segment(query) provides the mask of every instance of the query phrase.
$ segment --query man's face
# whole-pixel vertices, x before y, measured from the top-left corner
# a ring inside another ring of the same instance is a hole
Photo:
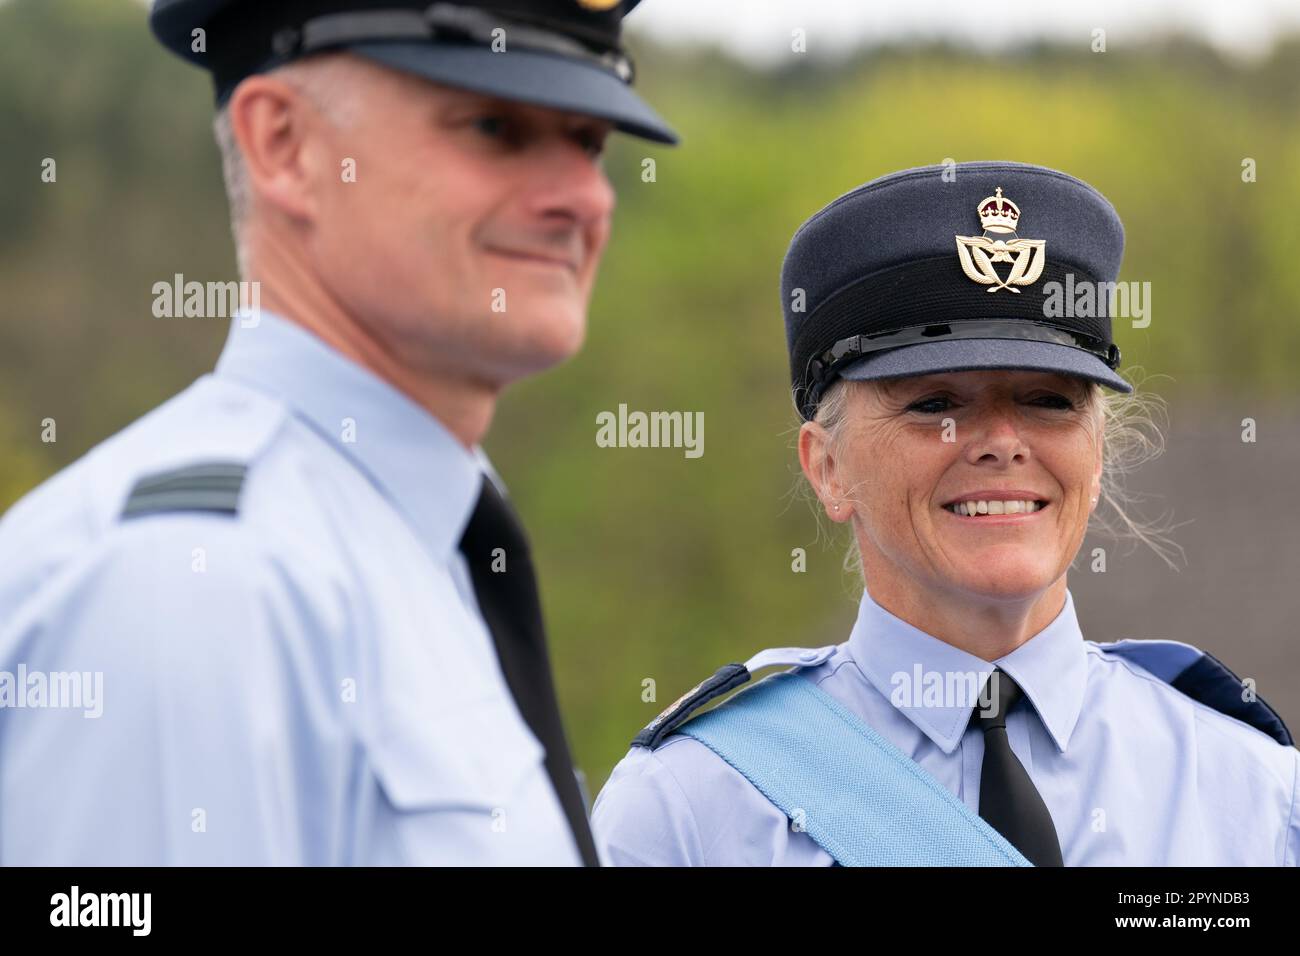
[[[326,290],[398,359],[422,373],[465,376],[497,387],[567,359],[579,349],[585,333],[586,312],[599,261],[609,234],[614,195],[599,159],[610,125],[602,120],[530,106],[446,87],[357,60],[358,107],[346,122],[316,125],[318,142],[309,159],[318,178],[315,220],[307,229],[307,252]]]

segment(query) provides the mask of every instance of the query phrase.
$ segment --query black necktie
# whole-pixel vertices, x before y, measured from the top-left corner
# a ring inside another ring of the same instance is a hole
[[[490,630],[506,682],[526,723],[545,749],[545,766],[586,866],[600,866],[564,734],[546,648],[541,609],[528,543],[516,514],[485,475],[477,504],[459,546],[466,559],[480,609]]]
[[[986,694],[992,715],[981,705],[976,706],[973,717],[984,733],[984,752],[980,784],[979,814],[1036,866],[1064,866],[1058,838],[1050,813],[1028,774],[1010,747],[1006,728],[1006,715],[1024,693],[1010,676],[998,669],[990,677],[991,693]]]

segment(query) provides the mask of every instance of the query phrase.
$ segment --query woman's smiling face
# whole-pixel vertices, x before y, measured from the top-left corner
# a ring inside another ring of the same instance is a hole
[[[1101,486],[1103,415],[1096,388],[1082,378],[1049,372],[993,370],[958,372],[847,384],[845,414],[833,437],[817,422],[804,425],[799,439],[801,462],[831,520],[852,520],[873,594],[902,591],[940,596],[958,591],[965,599],[1031,600],[1063,577],[1081,545]],[[972,517],[955,513],[947,506],[971,498],[999,503]],[[1026,500],[1040,503],[1038,510],[998,516],[1000,502]]]

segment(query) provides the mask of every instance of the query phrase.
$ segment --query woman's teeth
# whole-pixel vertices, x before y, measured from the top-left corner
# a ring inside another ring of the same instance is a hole
[[[1033,513],[1045,506],[1036,501],[1010,500],[1008,501],[976,501],[960,502],[953,505],[945,506],[948,510],[963,516]]]

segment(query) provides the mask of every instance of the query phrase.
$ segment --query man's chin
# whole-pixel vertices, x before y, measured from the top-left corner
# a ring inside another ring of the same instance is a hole
[[[520,329],[526,328],[529,332],[513,337],[507,344],[502,357],[514,372],[514,377],[523,377],[539,373],[568,361],[580,351],[585,340],[586,327],[585,312],[571,313],[560,315],[555,313],[521,322]]]

